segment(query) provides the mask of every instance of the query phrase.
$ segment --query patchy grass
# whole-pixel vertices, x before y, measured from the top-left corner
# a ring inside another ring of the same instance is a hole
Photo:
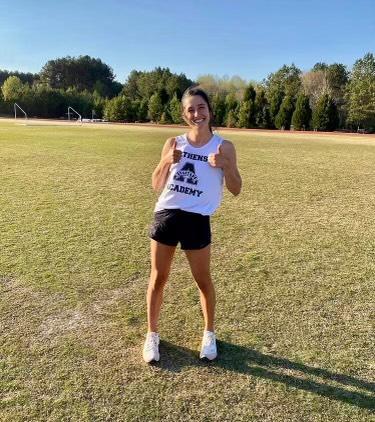
[[[182,421],[246,420],[275,421],[371,421],[374,414],[374,316],[375,228],[373,222],[375,195],[375,139],[370,137],[330,136],[259,132],[223,132],[236,146],[245,188],[237,199],[226,193],[224,203],[213,219],[213,273],[218,295],[217,318],[220,361],[207,365],[197,361],[202,325],[198,294],[183,254],[178,251],[166,293],[160,328],[162,337],[160,365],[148,367],[140,358],[145,329],[145,296],[149,267],[149,244],[147,232],[156,198],[150,187],[150,176],[166,137],[179,133],[179,129],[109,126],[55,127],[21,126],[0,122],[0,330],[0,420],[9,421]]]

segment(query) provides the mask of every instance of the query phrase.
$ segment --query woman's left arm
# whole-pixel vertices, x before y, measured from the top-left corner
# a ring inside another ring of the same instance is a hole
[[[225,182],[227,189],[235,196],[239,194],[241,190],[242,184],[242,180],[237,166],[236,151],[234,146],[232,142],[224,140],[218,148],[217,154],[210,154],[208,160],[211,166],[218,167],[223,169]]]

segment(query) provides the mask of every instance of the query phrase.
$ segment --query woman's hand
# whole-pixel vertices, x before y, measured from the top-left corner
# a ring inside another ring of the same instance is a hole
[[[224,140],[222,144],[218,146],[217,153],[210,154],[208,160],[209,164],[213,167],[223,169],[224,177],[226,186],[230,192],[234,195],[238,195],[240,193],[242,185],[242,181],[237,165],[236,156],[236,152],[234,146],[230,141]]]
[[[213,167],[217,168],[221,168],[223,169],[227,166],[229,161],[228,159],[222,150],[222,147],[221,143],[218,147],[217,151],[218,152],[209,154],[208,159],[209,164]]]
[[[166,162],[166,163],[171,164],[178,163],[180,160],[182,155],[182,151],[175,148],[178,146],[175,138],[172,138],[169,151],[168,150],[167,154],[163,157]]]
[[[181,150],[176,149],[177,145],[176,138],[169,138],[165,143],[161,154],[161,158],[159,163],[155,169],[152,175],[152,186],[155,191],[161,191],[164,187],[165,184],[168,177],[169,170],[171,165],[180,161],[182,154]]]

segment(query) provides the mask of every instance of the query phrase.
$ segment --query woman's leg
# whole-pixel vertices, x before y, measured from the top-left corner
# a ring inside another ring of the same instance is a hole
[[[162,244],[154,240],[151,240],[151,271],[147,294],[148,332],[157,332],[157,328],[159,316],[163,298],[163,291],[169,275],[173,257],[176,247]]]
[[[200,291],[200,297],[205,326],[205,330],[214,332],[215,295],[215,291],[210,274],[210,255],[211,249],[209,245],[204,248],[197,250],[185,250],[186,255],[189,262],[192,273]]]

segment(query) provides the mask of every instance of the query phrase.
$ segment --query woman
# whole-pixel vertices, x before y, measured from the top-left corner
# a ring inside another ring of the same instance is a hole
[[[212,110],[206,92],[196,87],[186,89],[182,99],[182,116],[190,128],[187,134],[168,139],[163,148],[160,161],[152,175],[152,186],[157,191],[162,191],[155,207],[155,219],[150,230],[151,244],[151,272],[147,295],[148,330],[142,356],[146,362],[159,361],[159,337],[157,325],[163,297],[163,290],[168,278],[174,253],[178,242],[185,252],[194,278],[200,291],[200,298],[205,324],[200,359],[214,360],[217,356],[216,341],[214,331],[215,292],[210,273],[210,246],[211,240],[210,217],[220,204],[222,198],[223,182],[234,196],[240,193],[242,181],[237,166],[235,149],[232,143],[223,139],[212,132],[211,122],[213,118]]]

